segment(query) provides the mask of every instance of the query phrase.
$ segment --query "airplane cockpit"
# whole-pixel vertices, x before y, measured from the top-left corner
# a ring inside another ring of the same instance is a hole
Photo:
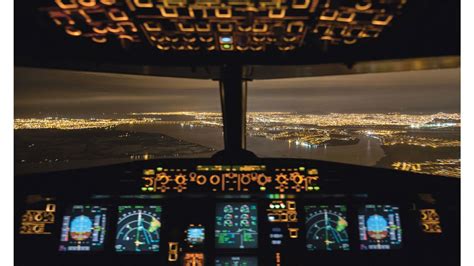
[[[177,77],[217,81],[222,115],[224,149],[207,158],[160,158],[78,169],[15,175],[15,259],[18,265],[157,265],[196,266],[403,265],[460,265],[460,180],[455,178],[309,159],[258,156],[247,147],[247,95],[253,81],[286,78],[348,75],[456,68],[460,66],[459,1],[417,0],[93,0],[49,0],[45,1],[15,1],[15,66],[148,76]]]

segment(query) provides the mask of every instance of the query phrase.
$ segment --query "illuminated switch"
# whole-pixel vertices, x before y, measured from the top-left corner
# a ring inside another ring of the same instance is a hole
[[[318,170],[316,169],[308,169],[308,175],[317,175],[318,174]]]
[[[173,262],[178,260],[178,243],[176,242],[169,242],[168,260],[168,261]]]
[[[295,239],[298,238],[298,233],[299,229],[297,228],[288,228],[289,232],[290,239],[291,238]]]
[[[221,47],[221,50],[226,51],[232,51],[233,49],[233,45],[231,44],[226,43],[224,44],[223,44],[219,47]]]
[[[291,222],[297,222],[297,216],[296,212],[291,212],[293,213],[288,213],[288,221]]]
[[[296,202],[294,201],[287,201],[287,204],[288,210],[295,210],[296,208]]]
[[[145,169],[144,171],[143,169],[143,174],[146,175],[154,175],[155,173],[154,169]]]
[[[269,214],[268,217],[268,221],[271,222],[275,222],[279,220],[275,217],[275,215],[274,214]]]
[[[231,36],[220,36],[219,38],[219,42],[222,44],[232,44],[233,42],[233,37]]]

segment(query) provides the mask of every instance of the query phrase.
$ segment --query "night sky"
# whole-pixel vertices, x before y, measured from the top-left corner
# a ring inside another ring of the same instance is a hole
[[[15,67],[15,117],[43,116],[47,114],[56,114],[66,116],[86,116],[103,113],[190,111],[220,111],[218,85],[215,81],[99,73],[23,68]],[[248,111],[281,111],[315,113],[342,112],[400,112],[407,113],[422,112],[426,113],[441,112],[460,112],[460,68],[454,69],[354,75],[253,81],[249,83],[249,96]]]

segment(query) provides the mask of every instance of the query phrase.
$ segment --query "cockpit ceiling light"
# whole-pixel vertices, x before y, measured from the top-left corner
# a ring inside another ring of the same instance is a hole
[[[324,41],[331,45],[350,45],[364,39],[377,38],[400,14],[406,0],[390,0],[325,1],[313,0],[177,0],[49,0],[40,10],[50,17],[52,26],[63,28],[67,35],[88,39],[93,42],[109,45],[122,42],[126,39],[135,45],[151,45],[158,48],[157,51],[234,51],[238,52],[251,51],[255,52],[268,50],[284,52],[294,50],[306,45],[320,45],[314,39]]]

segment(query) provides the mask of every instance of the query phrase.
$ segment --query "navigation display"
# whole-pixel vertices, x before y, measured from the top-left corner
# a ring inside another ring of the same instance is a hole
[[[361,250],[376,250],[385,249],[383,250],[397,249],[401,248],[402,242],[402,232],[398,207],[390,205],[366,205],[359,210],[358,221],[359,222],[360,246]]]
[[[215,260],[215,266],[258,266],[258,262],[257,257],[252,257],[231,256],[227,257],[217,257]]]
[[[347,229],[348,225],[346,214],[347,209],[345,205],[321,205],[317,206],[305,206],[306,247],[308,251],[324,250],[328,251],[337,250],[349,250],[349,241]]]
[[[107,208],[99,206],[83,205],[73,205],[66,213],[63,217],[60,242],[59,251],[98,251],[103,249],[106,230],[106,219]]]
[[[160,247],[161,210],[161,206],[118,206],[119,215],[117,229],[115,248],[116,252],[158,252]]]
[[[258,246],[258,236],[257,213],[257,204],[253,203],[218,203],[216,207],[216,224],[215,228],[216,246],[218,248],[232,248],[236,249],[257,248]]]

